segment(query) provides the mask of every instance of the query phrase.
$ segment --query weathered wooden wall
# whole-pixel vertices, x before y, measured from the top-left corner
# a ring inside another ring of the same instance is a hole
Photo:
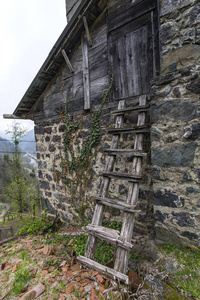
[[[84,110],[83,64],[82,47],[81,40],[72,51],[69,57],[75,73],[71,73],[65,62],[59,72],[50,83],[38,102],[34,109],[35,130],[37,142],[37,151],[39,166],[40,185],[42,194],[43,205],[48,207],[51,212],[59,211],[64,220],[68,220],[70,216],[67,209],[68,205],[66,195],[63,191],[62,182],[56,182],[55,171],[60,172],[60,149],[62,145],[64,128],[59,113],[60,109],[64,111],[67,96],[67,110],[71,119],[75,122],[81,118],[83,127],[87,134],[92,122],[92,115],[98,108],[102,100],[102,93],[108,88],[112,72],[114,72],[114,83],[111,94],[103,109],[101,123],[103,133],[114,124],[114,120],[111,116],[111,110],[116,109],[120,98],[127,98],[127,105],[137,104],[139,95],[149,93],[150,85],[150,80],[159,70],[159,60],[156,56],[158,49],[154,32],[156,26],[156,1],[124,1],[122,6],[119,0],[109,0],[107,9],[95,26],[90,28],[92,46],[88,47],[90,110]],[[138,208],[142,210],[137,218],[135,230],[139,232],[152,233],[154,225],[151,183],[151,173],[148,157],[145,167],[145,174],[141,185]],[[88,193],[92,195],[96,194],[99,188],[100,180],[97,174],[105,168],[105,156],[102,151],[102,147],[109,147],[111,138],[108,134],[104,134],[101,141],[93,170],[93,177]],[[123,181],[118,181],[118,185],[111,183],[110,195],[122,198],[127,196],[128,188]],[[131,167],[131,157],[125,158],[118,157],[115,170],[125,171]],[[120,141],[121,148],[131,148],[134,144],[134,134],[124,134]],[[126,127],[134,126],[137,118],[133,115],[128,115],[125,121]],[[149,139],[147,134],[145,149],[148,153],[150,148]],[[120,212],[116,210],[115,214],[120,220]]]

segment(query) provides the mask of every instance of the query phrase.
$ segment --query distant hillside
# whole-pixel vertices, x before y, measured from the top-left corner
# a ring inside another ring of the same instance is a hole
[[[1,155],[6,154],[12,152],[13,152],[14,148],[13,143],[5,139],[0,137],[0,153]]]
[[[36,145],[35,140],[34,129],[33,129],[29,131],[28,131],[24,137],[23,138],[21,143],[20,144],[20,149],[24,152],[31,152],[36,153]]]
[[[34,130],[31,130],[30,132],[29,130],[23,138],[19,145],[19,150],[22,152],[27,152],[36,153],[36,145],[35,141]],[[14,151],[14,146],[10,139],[8,140],[4,138],[0,137],[0,153],[1,155],[5,154],[9,154]]]

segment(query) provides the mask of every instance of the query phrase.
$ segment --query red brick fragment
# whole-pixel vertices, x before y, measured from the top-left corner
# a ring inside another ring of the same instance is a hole
[[[12,272],[15,272],[17,269],[17,265],[14,265],[13,269],[12,267]]]
[[[44,277],[48,274],[48,271],[47,270],[43,270],[41,276]]]
[[[96,294],[96,293],[95,289],[92,289],[91,292],[91,298],[89,299],[94,300],[100,300],[100,299]]]
[[[23,295],[23,296],[18,299],[19,300],[29,300],[34,299],[44,292],[45,290],[45,288],[43,284],[39,283],[30,290]]]
[[[73,264],[75,265],[71,266],[71,270],[74,271],[79,271],[80,269],[80,265],[78,264]]]
[[[73,292],[74,290],[74,286],[73,285],[69,285],[66,290],[66,293],[67,295]]]
[[[96,277],[99,282],[102,283],[104,282],[104,280],[102,276],[98,274]]]
[[[100,273],[98,271],[94,271],[92,274],[92,276],[96,276]]]
[[[99,286],[99,290],[102,294],[105,289],[103,286],[102,286]]]
[[[137,289],[140,284],[142,283],[137,274],[138,273],[133,272],[135,271],[130,270],[128,274],[129,280],[129,282],[131,286],[133,289]]]

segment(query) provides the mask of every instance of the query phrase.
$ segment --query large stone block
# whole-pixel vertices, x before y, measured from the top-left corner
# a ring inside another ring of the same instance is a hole
[[[40,186],[40,189],[50,190],[51,189],[50,186],[49,182],[40,180],[39,182]]]
[[[195,240],[197,240],[199,237],[199,235],[193,232],[188,231],[184,231],[180,234],[183,236],[187,238],[192,241]]]
[[[160,190],[158,190],[154,192],[154,205],[159,206],[163,206],[175,208],[179,207],[183,207],[185,202],[185,201],[182,196],[179,196],[175,193],[169,190],[165,190],[164,192]]]
[[[155,123],[161,120],[163,121],[165,117],[166,118],[170,121],[175,121],[179,120],[187,122],[200,117],[200,105],[189,99],[168,99],[170,100],[152,101],[151,106],[150,112],[151,122]]]
[[[190,165],[193,163],[195,150],[196,150],[197,144],[196,142],[189,142],[191,143],[180,144],[172,146],[166,147],[159,147],[153,148],[151,152],[152,164],[158,166],[165,166],[185,167]]]
[[[173,217],[177,220],[177,224],[182,227],[191,227],[195,228],[196,226],[195,221],[193,215],[191,215],[188,213],[183,212],[175,213],[177,212],[172,212]]]
[[[193,65],[199,64],[200,56],[200,45],[191,44],[187,44],[182,47],[176,49],[172,51],[170,51],[162,57],[162,73],[170,72],[169,71],[169,66],[175,63],[177,64],[177,68],[178,70],[184,68],[182,67],[187,67]]]

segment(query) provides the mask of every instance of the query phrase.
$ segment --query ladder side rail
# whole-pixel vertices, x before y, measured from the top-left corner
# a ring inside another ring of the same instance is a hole
[[[86,246],[85,255],[85,257],[92,259],[94,259],[95,252],[97,244],[97,238],[92,235],[88,234],[88,238]],[[105,205],[97,203],[95,207],[95,209],[91,225],[100,225],[102,224],[103,216]],[[104,197],[106,197],[110,182],[110,178],[106,177],[103,177],[100,189],[99,196]],[[112,172],[115,161],[115,156],[108,155],[106,162],[106,172]],[[119,133],[118,135],[113,135],[111,144],[111,148],[113,149],[117,149],[120,137]],[[123,126],[123,116],[116,116],[115,128],[122,128]],[[118,104],[118,109],[122,109],[125,108],[125,100],[121,100]]]
[[[121,232],[120,237],[121,238],[128,242],[131,242],[134,224],[135,216],[135,214],[124,212],[124,218]],[[119,247],[118,247],[116,255],[116,257],[114,269],[119,272],[126,273],[128,265],[129,251],[126,250]],[[139,191],[139,183],[130,183],[128,194],[127,203],[135,206],[137,203]],[[134,157],[132,170],[132,174],[134,174],[141,175],[142,167],[142,158],[138,157]],[[134,145],[134,149],[137,150],[143,150],[143,134],[136,134],[135,142]],[[139,113],[138,116],[138,120],[137,125],[140,126],[145,124],[146,118],[146,114],[144,113]],[[146,105],[147,100],[146,99],[146,95],[141,95],[139,99],[139,105]]]

